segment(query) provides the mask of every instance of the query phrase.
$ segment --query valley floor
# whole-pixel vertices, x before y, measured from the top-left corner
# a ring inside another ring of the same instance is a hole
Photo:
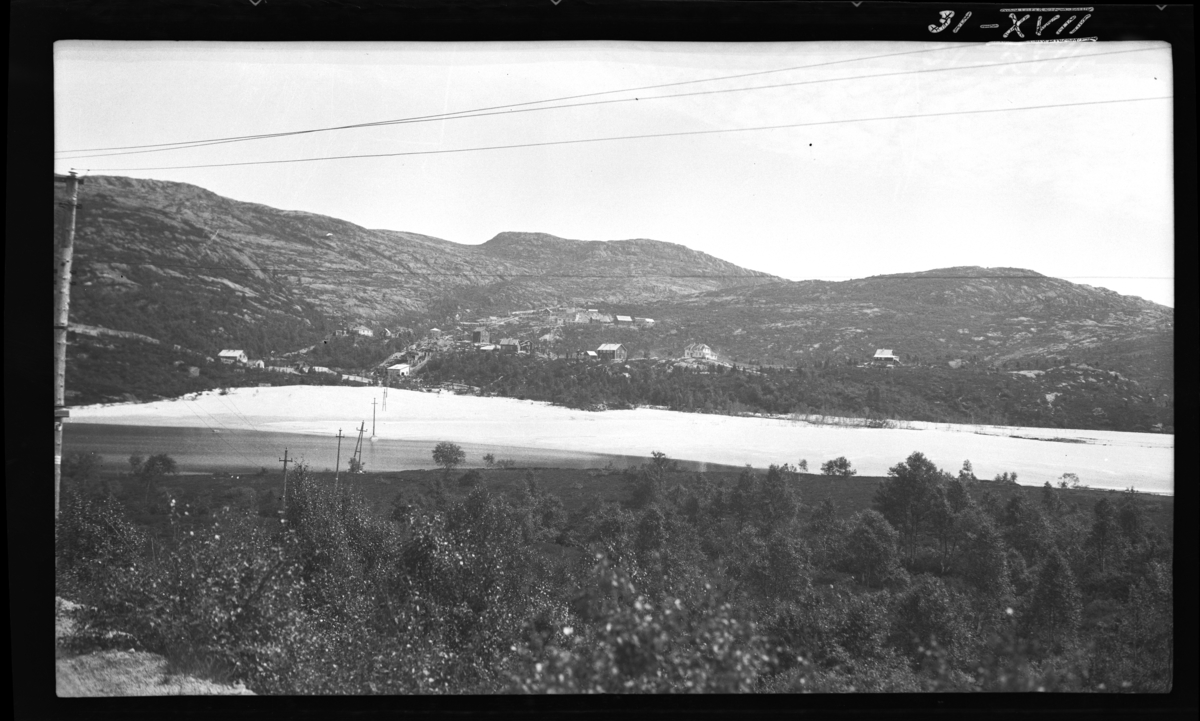
[[[952,473],[968,458],[981,479],[1005,472],[1018,472],[1020,484],[1056,483],[1064,473],[1076,473],[1086,486],[1121,490],[1132,486],[1142,492],[1173,494],[1174,435],[1058,429],[906,423],[904,428],[871,429],[787,418],[743,417],[685,413],[645,408],[593,413],[538,402],[389,389],[386,408],[375,406],[377,436],[384,439],[450,441],[596,453],[613,453],[647,456],[656,450],[678,459],[760,467],[806,459],[813,471],[825,460],[845,455],[862,475],[881,476],[916,449]],[[151,403],[86,406],[72,409],[71,423],[212,428],[331,435],[339,428],[350,429],[371,416],[373,399],[382,403],[382,388],[289,386],[233,389],[226,396],[215,392]]]

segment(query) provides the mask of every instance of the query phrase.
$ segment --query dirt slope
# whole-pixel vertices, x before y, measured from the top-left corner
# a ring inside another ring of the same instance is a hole
[[[66,642],[78,632],[73,615],[80,607],[72,602],[56,597],[55,639],[56,643],[56,694],[60,697],[93,697],[183,695],[255,695],[239,684],[230,686],[188,676],[168,673],[168,661],[163,657],[154,653],[112,649],[77,655],[66,649]]]

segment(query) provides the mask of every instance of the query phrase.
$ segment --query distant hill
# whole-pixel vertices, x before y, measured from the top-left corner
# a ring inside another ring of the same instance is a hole
[[[232,200],[195,186],[181,183],[92,175],[81,188],[75,251],[72,321],[142,334],[207,352],[232,344],[258,354],[307,346],[343,322],[398,323],[409,316],[450,317],[461,308],[475,312],[563,302],[663,301],[690,294],[776,279],[677,245],[650,240],[606,242],[569,240],[533,233],[502,233],[482,245],[464,245],[414,233],[367,229],[339,219]]]
[[[684,327],[688,337],[703,341],[742,361],[791,365],[803,361],[866,359],[878,348],[891,349],[903,359],[916,362],[963,360],[1021,368],[1052,361],[1086,362],[1130,376],[1146,386],[1172,387],[1174,310],[1148,301],[1015,268],[955,267],[922,272],[878,276],[841,282],[785,281],[708,292],[657,307],[656,313]]]
[[[632,357],[678,357],[687,343],[708,343],[724,360],[746,365],[821,368],[865,362],[878,347],[894,350],[907,366],[1045,370],[1082,363],[1113,374],[1112,401],[1167,410],[1173,402],[1173,310],[1144,300],[1015,268],[957,267],[836,282],[781,280],[678,245],[650,240],[584,241],[530,232],[504,232],[479,245],[465,245],[415,233],[368,229],[330,217],[232,200],[189,184],[94,175],[82,186],[76,233],[71,322],[99,330],[80,337],[69,359],[68,382],[88,398],[116,398],[136,379],[140,396],[177,392],[181,384],[227,383],[225,378],[181,380],[158,367],[200,363],[223,348],[242,348],[257,359],[311,348],[318,363],[354,368],[370,367],[433,326],[466,331],[481,317],[564,303],[656,319],[652,327],[594,323],[554,328],[529,315],[503,332],[539,342],[539,350],[568,351],[613,341],[626,344]],[[365,324],[374,330],[409,328],[389,339],[332,338],[332,332],[349,324]],[[1038,379],[1028,391],[1048,404],[1070,385],[1052,374]],[[1069,396],[1086,411],[1088,382],[1075,380]],[[921,382],[913,381],[911,406],[921,401]],[[121,333],[148,336],[159,345],[132,340]],[[848,395],[844,407],[860,407]]]

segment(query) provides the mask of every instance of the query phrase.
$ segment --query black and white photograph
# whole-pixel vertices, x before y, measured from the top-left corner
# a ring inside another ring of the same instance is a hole
[[[58,697],[564,694],[1169,693],[1181,682],[1175,669],[1175,52],[1165,40],[1092,37],[1103,8],[927,9],[915,20],[924,40],[677,41],[643,40],[266,41],[60,40],[53,44],[55,327],[55,686]]]

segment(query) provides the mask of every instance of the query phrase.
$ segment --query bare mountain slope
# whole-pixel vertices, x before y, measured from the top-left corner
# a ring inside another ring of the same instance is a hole
[[[674,303],[660,311],[660,316],[708,326],[712,343],[736,349],[741,358],[788,364],[802,358],[868,358],[876,348],[889,348],[904,357],[925,361],[963,359],[991,362],[1032,362],[1049,358],[1094,362],[1152,384],[1172,384],[1174,310],[1139,298],[1014,268],[958,267],[837,282],[780,282],[708,292]]]
[[[339,219],[232,200],[188,184],[94,175],[82,186],[77,226],[72,321],[139,333],[208,352],[231,343],[259,353],[307,344],[343,321],[389,323],[407,314],[438,313],[462,307],[499,309],[555,302],[636,300],[654,302],[700,292],[775,279],[676,245],[647,240],[608,243],[565,240],[538,234],[503,233],[484,245],[470,246],[412,233],[367,229]]]

